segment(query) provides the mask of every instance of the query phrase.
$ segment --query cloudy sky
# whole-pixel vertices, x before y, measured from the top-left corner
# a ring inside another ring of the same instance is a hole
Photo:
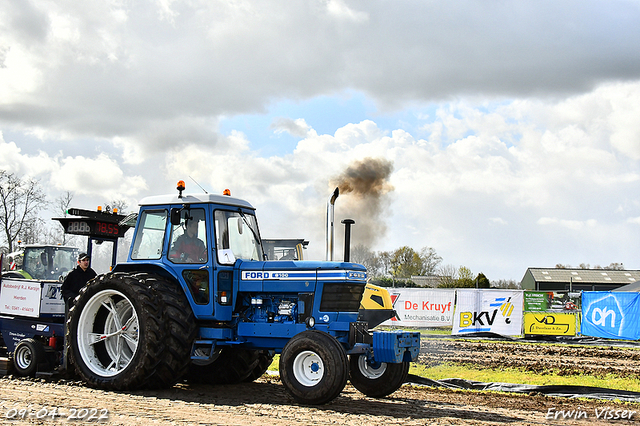
[[[345,218],[355,219],[354,238],[376,250],[433,247],[447,265],[465,266],[492,279],[521,279],[527,267],[623,263],[627,269],[640,269],[640,4],[639,0],[543,1],[265,0],[261,1],[171,0],[4,0],[0,5],[0,169],[41,180],[51,200],[68,190],[74,192],[74,207],[89,208],[116,199],[126,201],[132,211],[143,196],[174,192],[177,180],[185,179],[189,192],[201,192],[194,181],[213,194],[229,187],[234,195],[248,200],[257,208],[263,237],[309,239],[308,258],[325,258],[324,222],[327,199],[338,184],[344,189],[336,204],[336,223]],[[349,180],[374,183],[362,189],[342,185]]]

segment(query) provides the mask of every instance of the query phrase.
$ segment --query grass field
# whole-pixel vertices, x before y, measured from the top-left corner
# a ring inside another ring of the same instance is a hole
[[[553,374],[537,374],[512,368],[497,369],[477,369],[472,366],[449,365],[445,364],[427,368],[423,365],[413,363],[409,373],[434,380],[440,380],[450,378],[458,378],[475,381],[484,382],[513,383],[535,385],[556,385],[569,386],[567,385],[598,387],[610,389],[622,389],[636,392],[640,392],[640,379],[631,379],[610,375],[603,377],[596,377],[588,375],[572,376],[561,376]]]
[[[612,374],[597,377],[589,374],[571,375],[560,375],[550,372],[542,374],[517,368],[484,368],[471,364],[443,363],[437,365],[429,366],[417,363],[411,363],[409,374],[434,380],[440,380],[452,378],[456,378],[489,383],[511,383],[537,385],[584,386],[626,390],[640,393],[640,377],[622,377]],[[279,355],[276,355],[269,369],[273,371],[278,371]],[[553,343],[530,343],[534,345],[553,345]]]

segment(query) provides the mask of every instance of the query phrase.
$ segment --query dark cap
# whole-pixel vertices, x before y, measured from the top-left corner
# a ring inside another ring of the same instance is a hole
[[[78,261],[80,261],[86,259],[90,259],[90,256],[88,254],[84,253],[80,253],[78,257]]]

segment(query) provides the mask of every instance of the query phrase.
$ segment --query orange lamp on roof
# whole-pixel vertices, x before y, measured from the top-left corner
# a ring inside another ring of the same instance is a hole
[[[182,198],[182,191],[186,190],[185,189],[185,183],[183,180],[179,180],[177,184],[177,189],[179,192],[178,198]]]
[[[223,195],[230,196],[231,196],[231,193],[229,189],[226,189],[223,191]]]

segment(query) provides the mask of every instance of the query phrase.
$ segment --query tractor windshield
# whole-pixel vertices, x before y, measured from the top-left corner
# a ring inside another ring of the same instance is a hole
[[[253,260],[263,260],[263,252],[260,241],[257,223],[255,216],[251,214],[247,214],[237,211],[229,211],[215,210],[215,216],[216,250],[219,263],[224,264],[234,264],[236,259]]]
[[[49,280],[57,280],[61,276],[65,276],[75,266],[78,253],[78,249],[70,247],[50,246],[44,246],[40,247],[29,247],[25,248],[22,268],[32,279]]]

